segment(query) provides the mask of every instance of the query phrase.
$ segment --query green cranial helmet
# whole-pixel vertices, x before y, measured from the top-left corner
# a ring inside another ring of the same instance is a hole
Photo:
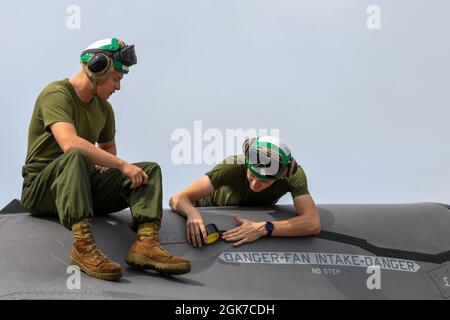
[[[243,151],[245,155],[245,160],[248,170],[253,176],[266,181],[273,181],[285,177],[289,177],[297,171],[297,164],[291,155],[291,151],[279,138],[270,136],[261,136],[263,137],[249,138],[246,139],[243,145]]]
[[[134,48],[134,45],[127,45],[122,41],[116,38],[110,38],[97,41],[92,44],[82,52],[80,59],[82,63],[88,65],[89,69],[94,73],[102,72],[107,66],[107,60],[103,58],[110,58],[113,62],[114,70],[125,73],[125,74],[129,72],[129,67],[137,63],[137,59]]]
[[[116,38],[107,38],[95,42],[88,47],[81,53],[80,60],[89,78],[92,82],[92,92],[95,93],[97,84],[105,80],[110,73],[116,71],[122,72],[126,75],[129,71],[129,67],[137,63],[137,58],[135,52],[134,45],[127,45],[122,41]]]

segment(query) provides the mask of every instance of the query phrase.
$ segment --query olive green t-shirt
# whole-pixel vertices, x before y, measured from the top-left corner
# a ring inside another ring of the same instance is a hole
[[[306,175],[302,168],[299,165],[297,172],[289,178],[284,177],[276,181],[268,188],[259,192],[255,192],[251,190],[247,176],[247,170],[244,155],[236,155],[228,158],[223,161],[206,174],[210,179],[215,191],[209,196],[197,202],[196,206],[204,207],[209,206],[270,206],[275,205],[280,198],[290,191],[292,198],[302,195],[309,194]]]
[[[36,163],[47,164],[64,153],[58,144],[50,129],[50,125],[57,122],[66,122],[74,125],[78,136],[94,144],[108,142],[114,139],[115,135],[115,121],[113,109],[108,102],[95,96],[90,103],[85,103],[81,101],[68,79],[53,82],[46,86],[37,98],[29,126],[27,155],[25,162],[25,166],[30,166]]]

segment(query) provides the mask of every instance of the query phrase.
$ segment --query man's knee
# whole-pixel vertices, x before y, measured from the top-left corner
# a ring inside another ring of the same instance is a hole
[[[147,174],[150,173],[156,173],[161,174],[161,168],[158,163],[154,162],[139,162],[141,163],[137,163],[136,165],[143,169]]]

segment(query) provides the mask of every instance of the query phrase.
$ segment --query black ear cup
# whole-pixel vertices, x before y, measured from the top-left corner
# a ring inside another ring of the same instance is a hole
[[[298,169],[298,165],[296,161],[292,158],[288,165],[286,173],[286,177],[290,177],[296,173]]]
[[[105,54],[101,53],[98,53],[94,55],[93,56],[88,63],[87,66],[89,70],[90,71],[95,74],[101,74],[105,72],[109,69],[110,64],[110,60]]]

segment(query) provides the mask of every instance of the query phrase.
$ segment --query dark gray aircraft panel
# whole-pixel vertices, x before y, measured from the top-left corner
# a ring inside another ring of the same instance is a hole
[[[266,238],[238,247],[221,240],[201,248],[193,248],[185,242],[185,219],[167,209],[164,213],[161,241],[170,252],[191,259],[192,270],[189,274],[173,277],[160,275],[152,271],[140,271],[130,268],[123,260],[136,237],[128,227],[130,212],[126,210],[106,217],[95,217],[94,231],[99,247],[110,257],[120,263],[124,269],[124,278],[117,282],[98,280],[81,274],[80,289],[74,288],[71,281],[73,274],[67,263],[71,245],[71,234],[54,219],[35,218],[25,213],[10,213],[3,211],[0,217],[0,299],[446,299],[450,298],[449,248],[450,240],[450,211],[447,206],[433,203],[394,205],[319,205],[323,232],[317,236],[296,238]],[[292,206],[279,206],[272,208],[200,208],[206,221],[215,223],[220,231],[236,227],[232,217],[232,213],[239,213],[241,217],[256,220],[269,220],[284,219],[295,215]],[[379,265],[379,269],[367,268],[374,264]]]

